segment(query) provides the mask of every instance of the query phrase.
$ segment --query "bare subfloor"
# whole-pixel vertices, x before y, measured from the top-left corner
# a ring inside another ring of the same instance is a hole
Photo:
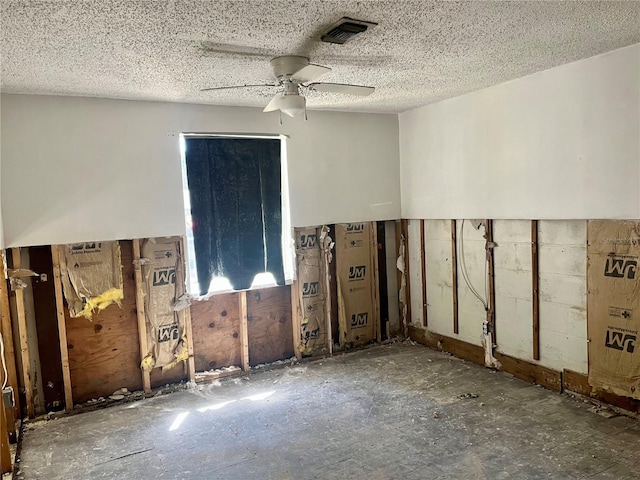
[[[410,479],[623,479],[640,478],[640,422],[624,417],[607,418],[589,411],[590,405],[420,346],[391,345],[272,371],[256,373],[245,379],[231,379],[212,385],[55,420],[32,423],[25,432],[20,471],[25,479],[84,479],[107,478],[138,479]]]

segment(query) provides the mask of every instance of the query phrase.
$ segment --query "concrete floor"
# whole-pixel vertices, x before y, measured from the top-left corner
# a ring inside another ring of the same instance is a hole
[[[396,344],[267,372],[256,373],[245,379],[232,379],[194,389],[55,420],[31,423],[25,433],[21,461],[21,479],[84,479],[107,478],[146,479],[475,479],[640,479],[640,422],[624,417],[606,418],[588,410],[591,405],[419,346]]]

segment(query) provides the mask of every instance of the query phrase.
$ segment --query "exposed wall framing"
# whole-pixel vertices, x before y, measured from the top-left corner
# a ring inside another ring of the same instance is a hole
[[[538,268],[539,264],[538,259],[538,220],[531,220],[531,250],[532,272],[532,330],[533,351],[532,355],[534,360],[540,360],[540,328],[539,305],[539,277]]]
[[[458,271],[457,248],[457,223],[454,218],[451,222],[451,247],[452,269],[453,315],[453,333],[458,334],[459,330],[458,285]]]
[[[13,388],[15,400],[14,418],[20,418],[20,399],[18,394],[19,390],[18,373],[13,339],[14,337],[12,323],[10,313],[8,286],[7,280],[5,276],[6,268],[5,256],[4,251],[0,251],[0,269],[2,269],[2,277],[0,283],[0,313],[1,317],[0,330],[4,343],[5,351],[5,356],[7,364],[8,380],[7,384]]]
[[[422,218],[420,221],[420,251],[421,273],[422,297],[422,325],[427,328],[428,325],[427,291],[426,271],[425,244],[425,223]]]
[[[34,394],[31,368],[31,361],[29,353],[28,337],[27,318],[25,306],[24,292],[22,286],[18,286],[15,290],[15,298],[17,315],[17,319],[22,365],[23,383],[25,391],[26,407],[27,413],[29,418],[33,418],[35,415]],[[12,248],[12,265],[14,270],[19,270],[21,267],[21,255],[20,248]]]
[[[147,337],[146,318],[145,311],[144,294],[142,285],[141,254],[140,243],[139,239],[133,239],[132,242],[134,268],[135,276],[136,306],[139,345],[140,349],[140,360],[143,389],[145,393],[151,393],[151,383],[149,370],[142,367],[142,363],[149,352]]]
[[[60,353],[62,368],[64,389],[65,401],[65,409],[70,412],[73,408],[73,399],[68,349],[68,345],[62,285],[61,276],[64,268],[66,271],[66,263],[64,259],[64,255],[60,254],[60,246],[55,245],[51,246],[54,277],[54,283],[56,302],[56,309],[58,325]]]
[[[157,386],[187,379],[210,379],[237,373],[241,368],[245,371],[256,365],[289,358],[295,354],[293,338],[293,315],[295,302],[288,286],[219,294],[202,301],[194,301],[190,307],[184,310],[185,330],[189,343],[189,356],[186,362],[163,372],[159,367],[147,372],[140,366],[149,349],[146,330],[144,293],[142,289],[141,240],[120,240],[124,299],[120,306],[114,304],[94,314],[92,319],[70,317],[64,297],[62,278],[66,273],[65,259],[60,246],[51,246],[51,260],[54,292],[65,407],[68,412],[76,404],[111,395],[123,387],[133,391],[141,389],[148,393]],[[371,244],[373,284],[371,288],[374,300],[372,320],[376,327],[374,341],[380,338],[378,303],[377,239],[375,227],[366,242]],[[325,248],[322,253],[322,281],[326,289],[330,288],[331,269],[327,259],[332,253]],[[29,354],[22,347],[25,331],[24,313],[18,297],[16,318],[20,318],[21,353]],[[325,321],[330,329],[332,313],[327,307]],[[13,252],[16,267],[20,268],[19,251]],[[332,298],[328,293],[324,300],[329,308]],[[26,403],[33,409],[33,392]],[[3,315],[3,333],[9,319]],[[28,359],[24,359],[24,365],[29,366]],[[27,367],[24,374],[31,375]]]
[[[496,345],[496,323],[495,300],[495,273],[494,250],[495,244],[493,240],[493,221],[489,219],[485,221],[486,250],[487,254],[488,270],[489,294],[488,303],[487,320],[490,330],[492,343],[492,347]]]

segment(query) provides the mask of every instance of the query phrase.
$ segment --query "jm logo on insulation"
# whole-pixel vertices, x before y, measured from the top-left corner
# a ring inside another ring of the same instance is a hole
[[[617,331],[607,330],[606,334],[605,345],[606,347],[611,348],[622,351],[626,350],[629,353],[633,353],[635,349],[635,342],[637,339],[636,335],[626,334],[622,332]]]
[[[349,267],[349,281],[355,281],[362,280],[365,278],[366,272],[366,267],[365,265],[361,265],[359,266],[355,266]]]
[[[624,258],[608,257],[605,264],[604,275],[609,277],[634,279],[636,274],[637,264],[637,260],[629,260]]]

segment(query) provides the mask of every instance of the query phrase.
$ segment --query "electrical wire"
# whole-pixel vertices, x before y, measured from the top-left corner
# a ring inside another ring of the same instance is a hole
[[[0,355],[2,363],[3,373],[4,374],[3,379],[2,389],[3,391],[6,387],[8,382],[8,374],[6,366],[4,342],[1,334],[0,337]]]
[[[466,267],[466,263],[464,253],[464,225],[465,221],[463,218],[459,240],[460,262],[462,275],[465,282],[468,287],[473,294],[483,305],[486,312],[488,309],[488,302],[483,298],[480,295],[471,283],[471,281]],[[485,299],[487,295],[487,260],[485,255]]]

